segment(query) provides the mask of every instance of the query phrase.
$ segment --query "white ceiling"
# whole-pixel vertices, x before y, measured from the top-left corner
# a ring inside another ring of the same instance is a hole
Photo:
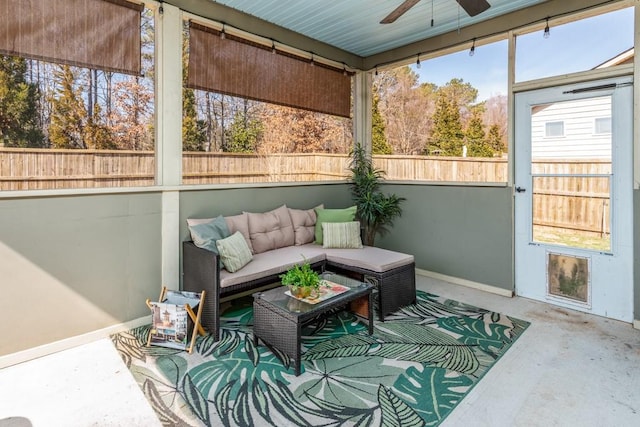
[[[487,0],[492,5],[488,10],[472,18],[468,16],[455,0],[421,0],[392,24],[379,24],[381,20],[403,2],[403,0],[210,0],[211,2],[220,4],[335,47],[361,57],[366,57],[391,50],[415,42],[460,29],[511,12],[542,3],[546,0]],[[429,25],[433,16],[434,26]]]

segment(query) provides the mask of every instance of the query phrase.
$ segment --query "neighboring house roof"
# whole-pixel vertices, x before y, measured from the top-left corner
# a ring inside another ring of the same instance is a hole
[[[598,69],[627,64],[633,63],[634,59],[634,49],[633,47],[629,49],[602,63],[594,67],[593,69]]]

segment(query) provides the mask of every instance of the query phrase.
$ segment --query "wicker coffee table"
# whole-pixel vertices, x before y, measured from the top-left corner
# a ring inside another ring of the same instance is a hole
[[[261,339],[267,346],[275,348],[294,361],[295,373],[296,377],[300,374],[301,358],[301,333],[302,327],[323,317],[331,314],[343,307],[352,308],[360,318],[366,317],[369,335],[373,334],[373,304],[372,293],[373,285],[332,273],[326,272],[322,274],[322,279],[343,285],[349,288],[347,291],[315,304],[300,301],[286,294],[287,288],[283,286],[267,291],[254,293],[253,312],[254,317],[253,338],[256,347]],[[362,309],[357,311],[358,306]]]

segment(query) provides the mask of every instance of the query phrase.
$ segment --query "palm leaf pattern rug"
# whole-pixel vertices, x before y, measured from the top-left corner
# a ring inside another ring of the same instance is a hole
[[[530,323],[504,315],[418,291],[416,303],[389,316],[385,322],[376,322],[373,336],[368,335],[366,326],[350,313],[342,312],[303,329],[303,363],[301,376],[296,377],[290,360],[262,345],[254,346],[252,338],[252,315],[251,300],[240,300],[224,312],[220,341],[215,342],[208,336],[198,338],[193,354],[161,347],[145,347],[150,326],[144,326],[112,336],[112,341],[164,425],[178,426],[434,426],[440,423],[525,330]]]

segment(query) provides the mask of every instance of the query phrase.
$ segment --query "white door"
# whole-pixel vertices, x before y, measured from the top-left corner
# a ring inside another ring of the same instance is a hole
[[[515,95],[515,192],[515,285],[517,295],[628,322],[633,320],[633,288],[632,147],[633,89],[630,77],[584,83],[520,93]]]

